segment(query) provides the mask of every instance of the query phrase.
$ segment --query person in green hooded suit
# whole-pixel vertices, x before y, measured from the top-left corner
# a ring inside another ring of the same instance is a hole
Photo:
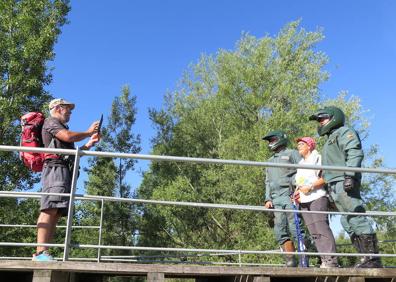
[[[345,126],[345,116],[342,110],[334,106],[330,106],[319,110],[308,118],[318,122],[318,135],[327,137],[322,152],[322,165],[331,166],[361,167],[364,155],[360,138],[357,132],[353,129]],[[358,212],[365,213],[365,208],[360,194],[361,178],[362,176],[360,172],[323,170],[323,177],[328,186],[330,195],[339,211],[344,212]],[[350,237],[353,244],[359,253],[372,254],[377,254],[379,251],[377,237],[367,217],[363,215],[343,215],[341,218],[341,224]],[[364,256],[356,266],[362,268],[382,268],[380,257],[374,256]]]
[[[293,186],[295,183],[295,175],[297,170],[294,168],[272,167],[267,167],[265,172],[266,176],[265,181],[265,207],[269,209],[271,208],[293,210],[293,208],[290,196],[293,190]],[[301,159],[301,157],[297,150],[287,148],[289,141],[287,135],[283,131],[277,130],[270,132],[261,139],[268,141],[268,149],[274,153],[269,159],[268,162],[287,164],[298,164]],[[294,241],[297,240],[297,231],[295,223],[294,214],[292,213],[274,212],[274,231],[276,239],[284,252],[295,252]],[[297,267],[297,262],[295,256],[289,254],[285,256],[286,267]],[[300,219],[300,229],[304,238],[304,229]]]

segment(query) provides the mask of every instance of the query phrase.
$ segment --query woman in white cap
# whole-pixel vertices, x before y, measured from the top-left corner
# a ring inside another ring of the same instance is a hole
[[[321,170],[309,169],[297,169],[296,178],[296,183],[297,187],[294,196],[296,200],[300,202],[301,210],[310,211],[328,211],[329,203],[326,191],[324,187],[325,182],[321,175],[322,174]],[[318,252],[325,253],[335,253],[336,249],[335,240],[332,232],[330,228],[327,214],[303,213],[302,214],[304,221],[315,243]],[[297,147],[298,151],[303,158],[298,164],[311,165],[321,165],[321,156],[315,148],[316,147],[316,143],[314,139],[310,137],[297,138]],[[333,256],[321,256],[322,263],[320,267],[325,268],[338,267],[337,257]]]

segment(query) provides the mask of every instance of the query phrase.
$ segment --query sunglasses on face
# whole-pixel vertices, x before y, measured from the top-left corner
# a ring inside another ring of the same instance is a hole
[[[317,121],[319,122],[323,121],[327,119],[330,119],[331,117],[330,115],[326,114],[320,114],[319,116],[318,114]]]
[[[72,110],[70,106],[68,105],[59,105],[59,107],[63,109],[71,112]]]

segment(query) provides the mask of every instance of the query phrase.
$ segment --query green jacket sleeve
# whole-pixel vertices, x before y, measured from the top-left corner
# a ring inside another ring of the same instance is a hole
[[[342,133],[339,139],[340,144],[339,144],[343,151],[344,151],[345,157],[346,166],[351,167],[361,167],[364,156],[360,139],[357,133],[353,129],[348,129]],[[356,172],[351,172],[349,171],[344,174],[354,177],[356,176]]]
[[[265,197],[264,202],[271,201],[272,201],[270,188],[270,184],[268,178],[268,171],[266,168],[265,173]]]

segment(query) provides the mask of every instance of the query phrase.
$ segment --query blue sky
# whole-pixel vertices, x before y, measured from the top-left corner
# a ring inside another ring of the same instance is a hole
[[[154,130],[148,118],[148,107],[160,108],[166,91],[175,89],[177,82],[190,63],[196,62],[202,53],[214,54],[219,48],[232,50],[243,31],[258,37],[266,35],[275,36],[287,22],[302,19],[301,27],[311,31],[321,27],[326,38],[316,48],[327,54],[330,60],[326,68],[330,73],[330,79],[319,87],[324,96],[333,97],[342,90],[347,90],[352,95],[360,97],[364,109],[370,110],[368,116],[371,121],[370,137],[363,145],[377,143],[388,167],[396,167],[396,153],[394,147],[395,134],[393,122],[396,118],[395,104],[396,86],[396,1],[389,0],[371,1],[356,0],[344,1],[305,0],[293,1],[272,0],[262,1],[236,0],[230,1],[218,0],[182,1],[156,0],[135,1],[131,0],[95,1],[83,1],[71,0],[72,9],[69,15],[70,24],[64,26],[58,42],[55,47],[56,57],[52,63],[54,79],[49,89],[53,96],[66,98],[77,103],[70,125],[72,130],[84,131],[92,121],[109,112],[113,98],[120,95],[122,86],[128,84],[137,99],[138,114],[135,129],[142,137],[144,154],[150,153],[150,140],[153,136]],[[139,177],[133,177],[133,188],[139,184]],[[141,168],[145,168],[147,164],[142,163]]]

